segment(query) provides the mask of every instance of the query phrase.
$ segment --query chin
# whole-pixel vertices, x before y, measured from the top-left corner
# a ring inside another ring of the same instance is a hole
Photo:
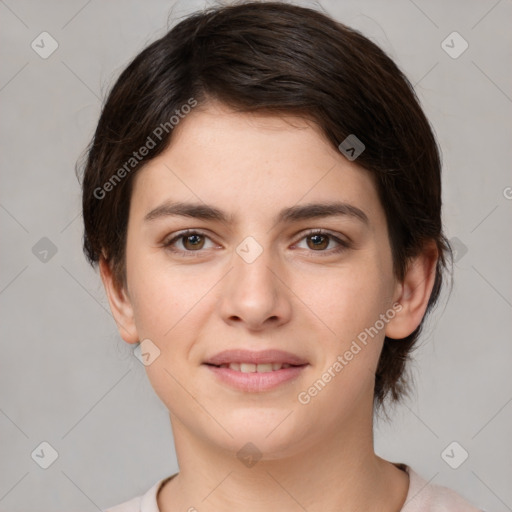
[[[238,413],[236,420],[227,416],[223,417],[222,425],[233,437],[221,434],[210,440],[221,448],[234,452],[239,459],[245,455],[264,460],[273,460],[291,456],[300,450],[305,435],[303,422],[301,429],[296,423],[297,419],[292,417],[295,413],[289,414],[291,410],[283,409],[268,411],[259,415],[257,409],[247,410]],[[211,435],[211,428],[208,433]]]

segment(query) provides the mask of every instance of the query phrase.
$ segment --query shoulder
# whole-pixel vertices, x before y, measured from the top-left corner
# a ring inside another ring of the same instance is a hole
[[[140,507],[142,496],[138,496],[130,500],[106,509],[105,512],[140,512]]]
[[[428,482],[411,468],[405,465],[400,465],[409,475],[409,490],[404,504],[400,512],[481,512],[481,510],[472,505],[456,492],[446,487]]]
[[[104,512],[160,512],[158,507],[157,496],[160,489],[163,485],[175,475],[171,476],[160,480],[156,483],[142,495],[133,498],[120,504],[107,508]]]

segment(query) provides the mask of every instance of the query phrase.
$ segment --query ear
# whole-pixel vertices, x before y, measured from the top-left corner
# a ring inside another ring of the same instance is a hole
[[[385,331],[385,335],[390,338],[397,339],[405,338],[413,332],[421,322],[425,314],[426,310],[435,281],[436,268],[439,252],[436,244],[433,240],[426,243],[421,253],[410,261],[406,273],[402,282],[397,283],[395,298],[395,303],[397,302],[403,307],[388,323]]]
[[[127,293],[122,285],[118,284],[114,278],[111,266],[102,256],[99,262],[100,275],[109,301],[111,311],[121,336],[126,343],[135,343],[139,341],[139,337],[137,331],[134,320],[134,312],[129,298]]]

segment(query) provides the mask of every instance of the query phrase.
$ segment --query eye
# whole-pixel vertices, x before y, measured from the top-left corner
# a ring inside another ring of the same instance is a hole
[[[203,249],[209,247],[205,247],[205,240],[210,240],[208,236],[200,231],[194,230],[187,230],[177,234],[169,240],[164,241],[163,246],[176,253],[183,255],[188,255],[185,253],[190,253],[199,252]],[[174,247],[177,242],[182,247]],[[210,248],[215,246],[213,243]]]
[[[202,250],[216,247],[208,236],[201,231],[189,229],[178,233],[171,238],[163,242],[164,247],[180,256],[193,256],[197,253],[200,254]],[[329,232],[319,229],[315,229],[306,233],[300,240],[306,240],[307,249],[319,253],[325,253],[325,255],[330,255],[339,253],[349,248],[351,244],[347,241],[343,240]],[[326,250],[333,241],[338,246],[327,250]],[[206,240],[212,242],[210,247],[206,246]]]
[[[301,240],[306,240],[306,248],[310,249],[314,252],[318,252],[327,253],[328,255],[338,253],[348,249],[350,246],[349,242],[345,241],[334,235],[326,231],[320,229],[316,229],[308,232]],[[333,240],[338,246],[328,251],[325,250]]]

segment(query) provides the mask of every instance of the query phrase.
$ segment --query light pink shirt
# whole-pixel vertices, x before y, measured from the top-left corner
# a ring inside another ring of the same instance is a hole
[[[404,464],[397,464],[409,474],[409,490],[404,504],[400,512],[482,512],[481,510],[471,505],[467,501],[454,491],[440,485],[430,484],[408,466]],[[175,475],[161,480],[154,484],[144,495],[136,497],[119,505],[109,508],[104,512],[160,512],[157,503],[157,494],[162,485]]]

